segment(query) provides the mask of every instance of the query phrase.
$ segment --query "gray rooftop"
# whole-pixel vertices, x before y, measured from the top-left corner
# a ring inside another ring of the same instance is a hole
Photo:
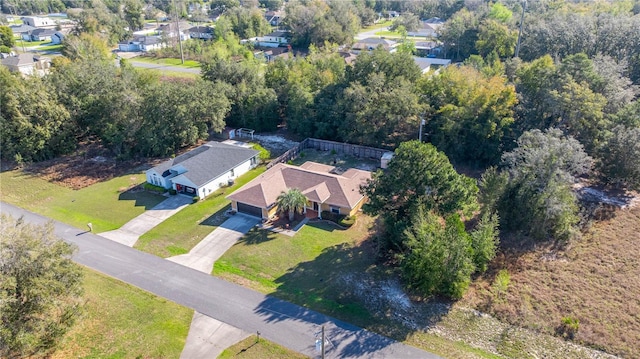
[[[206,144],[186,153],[164,162],[153,168],[158,174],[162,174],[174,166],[180,165],[188,171],[182,175],[198,186],[201,186],[215,179],[260,153],[258,151],[237,146],[214,142],[210,142]]]
[[[33,27],[29,25],[21,24],[23,25],[16,25],[10,26],[10,27],[15,35],[16,34],[27,33],[36,29],[36,27]]]

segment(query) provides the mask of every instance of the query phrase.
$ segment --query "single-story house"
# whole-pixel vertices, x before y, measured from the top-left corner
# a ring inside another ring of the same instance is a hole
[[[23,35],[28,34],[32,31],[36,29],[35,27],[23,24],[21,25],[14,25],[10,26],[11,29],[14,35],[17,35],[23,38]]]
[[[414,56],[413,58],[415,63],[419,66],[423,74],[428,72],[431,70],[437,71],[441,68],[445,68],[451,64],[451,59],[443,59],[428,57],[427,58],[419,57]]]
[[[232,210],[266,219],[270,218],[275,215],[278,209],[276,204],[277,198],[281,193],[293,188],[297,188],[304,194],[308,201],[304,209],[305,214],[310,211],[312,215],[322,218],[322,210],[350,216],[355,214],[367,200],[360,192],[360,186],[366,183],[371,177],[371,172],[352,168],[338,175],[334,167],[313,162],[306,162],[300,166],[289,165],[281,163],[277,164],[227,197],[232,203]]]
[[[273,26],[279,26],[283,20],[285,16],[285,15],[284,11],[276,11],[270,10],[265,12],[265,18],[267,22]]]
[[[10,56],[2,59],[0,63],[8,68],[12,72],[16,72],[25,75],[38,75],[42,76],[49,72],[51,62],[50,58],[36,55],[32,53],[26,53],[24,54],[20,54],[16,56]]]
[[[439,32],[444,23],[444,21],[438,17],[434,17],[426,20],[420,21],[419,28],[415,31],[411,31],[406,34],[409,36],[417,36],[435,38],[439,36]]]
[[[255,46],[264,47],[268,47],[273,48],[271,47],[288,46],[288,39],[287,37],[288,33],[283,31],[277,31],[266,35],[259,37],[250,38],[245,40],[242,40],[241,43],[252,42]]]
[[[35,27],[56,26],[56,22],[50,18],[44,17],[30,16],[32,17],[23,17],[21,18],[24,24],[27,25]]]
[[[178,28],[180,32],[180,39],[184,41],[190,38],[189,29],[194,26],[185,21],[180,21],[178,24],[171,22],[167,24],[160,25],[157,30],[161,34],[168,38],[177,38],[178,32]]]
[[[237,146],[215,142],[210,142],[186,153],[164,162],[146,171],[146,178],[148,183],[168,189],[173,189],[180,193],[198,197],[204,199],[205,197],[256,166],[259,162],[258,156],[259,152],[255,150]]]
[[[371,37],[360,40],[352,45],[352,52],[357,54],[363,51],[371,51],[381,46],[384,50],[391,52],[395,52],[398,45],[396,41],[388,39]]]
[[[130,40],[118,43],[118,50],[124,52],[145,52],[162,48],[166,46],[159,37],[153,36],[139,36]]]
[[[195,26],[197,27],[192,27],[188,30],[191,38],[194,38],[208,40],[213,39],[214,35],[214,30],[212,27],[204,26]]]
[[[29,33],[29,36],[26,40],[24,34],[23,37],[24,40],[29,41],[51,41],[54,34],[56,34],[56,30],[50,29],[39,28],[34,30]]]

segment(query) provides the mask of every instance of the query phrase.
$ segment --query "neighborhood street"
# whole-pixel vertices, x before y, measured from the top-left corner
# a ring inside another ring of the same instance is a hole
[[[296,305],[270,297],[172,262],[131,248],[102,237],[59,222],[55,222],[55,234],[79,247],[73,259],[78,263],[190,308],[196,311],[249,333],[259,332],[262,337],[311,357],[319,357],[314,345],[321,327],[325,325],[327,337],[327,358],[439,358],[433,354],[399,343],[387,338]],[[11,215],[16,218],[23,216],[24,221],[35,224],[45,224],[49,219],[0,201],[0,212]]]

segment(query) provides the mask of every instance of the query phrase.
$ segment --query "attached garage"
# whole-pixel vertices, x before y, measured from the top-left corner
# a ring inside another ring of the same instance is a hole
[[[262,209],[258,207],[249,205],[247,204],[238,202],[237,205],[237,211],[241,213],[247,214],[261,218],[262,218]]]

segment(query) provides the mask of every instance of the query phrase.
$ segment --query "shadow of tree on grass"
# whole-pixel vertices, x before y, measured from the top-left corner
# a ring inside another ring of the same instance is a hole
[[[237,242],[251,245],[255,245],[276,239],[277,234],[269,230],[262,229],[254,227],[241,238]]]
[[[331,320],[328,315],[358,326],[339,321],[334,321],[335,326],[329,334],[334,340],[343,343],[337,350],[336,357],[348,357],[357,354],[373,353],[394,343],[394,340],[403,341],[416,331],[425,330],[439,321],[449,310],[449,303],[434,301],[428,303],[412,301],[402,288],[396,272],[375,262],[376,258],[373,244],[368,240],[356,245],[344,243],[327,248],[313,260],[300,263],[275,280],[279,286],[272,296],[277,298],[267,298],[254,310],[268,321],[273,322],[291,320],[303,320],[321,325]],[[360,328],[365,328],[387,336],[383,337]],[[298,305],[290,307],[282,299]]]

